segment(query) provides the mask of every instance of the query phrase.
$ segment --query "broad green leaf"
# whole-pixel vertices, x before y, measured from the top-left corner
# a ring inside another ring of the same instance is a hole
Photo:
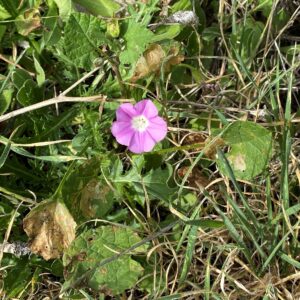
[[[69,17],[72,12],[72,1],[70,0],[54,0],[59,10],[59,14],[62,20],[64,21],[68,20]]]
[[[12,97],[14,90],[12,89],[5,89],[0,96],[0,115],[1,115],[6,112],[10,105],[12,98]]]
[[[74,168],[72,172],[69,174],[61,188],[61,196],[76,220],[81,221],[97,218],[101,218],[105,216],[112,207],[115,200],[115,195],[104,179],[100,175],[101,159],[94,158],[83,163],[78,167]]]
[[[130,20],[126,31],[124,37],[126,43],[126,47],[124,51],[120,55],[120,60],[122,64],[135,64],[140,56],[145,50],[148,44],[151,43],[154,36],[154,34],[144,26],[139,23],[137,23],[133,20]]]
[[[0,20],[4,20],[10,18],[11,16],[9,12],[0,4]]]
[[[66,281],[65,287],[71,287],[75,285],[79,286],[83,284],[87,287],[91,288],[96,291],[104,291],[108,294],[113,295],[118,294],[129,288],[133,287],[144,270],[139,263],[131,258],[130,254],[138,253],[146,251],[146,245],[142,245],[131,252],[116,257],[116,254],[128,249],[141,241],[140,237],[129,228],[110,226],[102,226],[96,229],[91,229],[83,233],[76,238],[71,245],[65,252],[63,258],[63,263],[66,268],[64,273]]]
[[[139,165],[135,164],[135,161],[131,170],[124,175],[120,174],[116,175],[115,173],[111,180],[116,184],[130,185],[136,191],[137,195],[143,199],[145,194],[143,184],[151,199],[157,199],[169,202],[176,189],[169,187],[168,182],[172,174],[172,167],[168,164],[166,169],[159,168],[154,170],[150,170],[146,175],[141,175],[141,170],[144,165],[144,161],[142,159]]]
[[[272,134],[268,130],[261,126],[252,122],[236,121],[229,126],[222,136],[222,138],[226,144],[230,146],[230,150],[226,155],[236,178],[240,179],[249,180],[258,175],[265,169],[268,164],[272,150]],[[226,174],[225,167],[219,158],[217,162],[221,171]]]
[[[102,31],[103,23],[97,18],[91,15],[80,13],[76,13],[71,15],[67,24],[64,30],[64,38],[62,44],[63,49],[65,54],[76,66],[85,68],[86,69],[90,69],[92,66],[95,59],[99,57],[98,47],[108,42],[104,32]]]
[[[109,0],[73,0],[73,1],[86,9],[91,13],[97,16],[99,15],[105,17],[113,17],[118,10],[120,9],[120,5],[115,1]]]

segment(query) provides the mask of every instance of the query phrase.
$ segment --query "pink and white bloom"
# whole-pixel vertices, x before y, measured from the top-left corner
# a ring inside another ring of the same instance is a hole
[[[128,147],[131,152],[138,153],[148,152],[152,150],[156,143],[157,143],[164,139],[167,133],[167,124],[162,118],[158,116],[158,110],[152,101],[148,99],[144,99],[133,106],[132,104],[128,103],[121,104],[116,113],[117,120],[113,123],[111,130],[114,137],[116,138],[117,142]]]

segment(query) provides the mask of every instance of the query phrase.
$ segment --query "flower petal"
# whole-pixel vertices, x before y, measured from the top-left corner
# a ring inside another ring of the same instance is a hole
[[[134,131],[131,127],[130,123],[128,122],[120,122],[116,121],[115,123],[114,121],[111,130],[112,133],[115,138],[116,138],[117,142],[121,144],[122,145],[128,146],[130,143],[133,137],[135,132]]]
[[[149,119],[150,118],[156,117],[158,115],[158,111],[156,107],[152,101],[148,99],[144,99],[137,103],[134,107],[137,113],[141,115],[143,115]]]
[[[148,134],[146,130],[145,132],[136,132],[131,140],[129,147],[128,147],[131,152],[139,154],[139,153],[148,152],[152,150],[155,145],[155,142],[149,134]]]
[[[135,109],[131,103],[125,103],[120,105],[116,112],[117,120],[118,121],[126,122],[130,121],[132,117],[136,115],[136,113]]]
[[[149,122],[150,123],[146,130],[150,135],[152,138],[156,143],[159,142],[164,139],[167,133],[167,124],[162,118],[157,116],[157,117],[150,119]]]

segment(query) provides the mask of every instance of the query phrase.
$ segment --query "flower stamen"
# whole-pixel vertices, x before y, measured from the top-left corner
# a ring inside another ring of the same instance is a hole
[[[147,128],[149,126],[149,122],[147,118],[145,116],[141,115],[135,117],[133,117],[131,121],[132,128],[140,132],[144,132]]]

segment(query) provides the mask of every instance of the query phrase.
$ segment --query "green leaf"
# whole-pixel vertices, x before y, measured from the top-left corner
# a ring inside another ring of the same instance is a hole
[[[185,223],[191,225],[199,227],[206,229],[206,228],[210,228],[214,229],[224,227],[224,223],[225,222],[216,220],[202,219],[194,219],[196,220],[191,220],[185,221]]]
[[[17,100],[21,105],[26,106],[36,103],[41,100],[42,100],[43,96],[41,90],[37,85],[32,79],[28,79],[30,80],[26,80],[20,89],[17,94]]]
[[[38,86],[42,86],[45,81],[46,77],[45,79],[45,73],[38,60],[37,60],[35,55],[33,55],[35,69],[36,71],[36,78],[38,85]]]
[[[0,20],[4,20],[10,18],[11,16],[9,12],[0,4]]]
[[[17,90],[20,90],[24,84],[27,80],[31,80],[32,78],[29,74],[29,73],[22,69],[15,69],[12,74],[12,79],[13,83]]]
[[[6,112],[10,105],[12,98],[12,97],[14,90],[12,89],[5,89],[0,96],[0,115],[4,114]]]
[[[62,44],[63,49],[65,54],[76,66],[85,68],[86,69],[90,69],[92,66],[95,59],[99,57],[98,48],[101,44],[102,45],[109,42],[108,41],[105,36],[105,33],[100,30],[103,28],[103,23],[97,18],[91,15],[80,13],[76,13],[71,15],[67,24],[64,30],[64,38]]]
[[[175,24],[173,25],[167,25],[162,27],[158,29],[152,39],[152,42],[158,42],[164,40],[168,40],[173,39],[178,35],[179,35],[182,30],[185,27],[179,24]]]
[[[49,8],[47,14],[43,20],[44,24],[43,23],[44,27],[48,30],[43,30],[43,34],[41,46],[42,49],[47,46],[49,47],[50,46],[54,45],[60,40],[61,36],[61,31],[58,24],[58,16],[57,18],[58,13],[57,8],[54,2],[49,3]]]
[[[105,17],[113,17],[118,10],[120,9],[120,5],[114,1],[110,0],[73,0],[73,1],[86,9],[91,13],[97,16],[99,15]]]
[[[104,291],[108,294],[118,294],[129,288],[133,287],[144,270],[141,265],[131,258],[130,254],[124,254],[116,257],[116,254],[128,249],[137,243],[141,242],[140,237],[129,228],[110,226],[102,226],[98,228],[89,230],[83,233],[76,238],[71,245],[65,252],[63,258],[63,263],[66,268],[64,273],[66,281],[65,288],[77,285],[83,285],[98,291]],[[135,249],[132,253],[146,252],[146,244]]]
[[[222,137],[226,144],[230,146],[230,150],[226,155],[236,178],[240,179],[249,180],[258,175],[265,169],[268,164],[272,151],[272,135],[270,131],[259,125],[252,122],[237,121],[232,123],[223,134]],[[228,175],[225,170],[226,168],[222,160],[218,159],[217,162],[222,173]]]
[[[73,8],[72,7],[72,1],[70,0],[54,0],[59,10],[59,15],[63,21],[67,21],[69,17],[72,12]]]
[[[0,169],[2,168],[5,163],[6,159],[7,160],[9,152],[10,152],[11,144],[10,142],[6,144],[4,149],[0,157]]]
[[[157,199],[169,202],[176,191],[176,188],[169,187],[168,182],[173,172],[171,165],[167,165],[166,169],[159,168],[154,170],[150,170],[146,175],[141,175],[141,170],[144,165],[143,157],[138,165],[136,160],[134,161],[132,169],[124,175],[118,174],[114,174],[114,176],[109,178],[116,184],[126,184],[132,186],[137,194],[143,199],[145,194],[143,186],[144,186],[151,199]]]
[[[126,43],[126,47],[124,51],[120,55],[120,60],[122,64],[135,64],[140,56],[145,50],[148,44],[151,43],[154,36],[154,34],[144,26],[139,23],[137,23],[133,20],[130,20],[128,24],[127,30],[125,34],[124,33],[124,38]]]
[[[253,59],[256,55],[264,28],[264,23],[257,21],[255,21],[251,18],[247,18],[245,22],[242,23],[237,26],[237,32],[232,34],[230,40],[232,44],[232,48],[239,54],[242,59],[244,64],[247,65],[253,63]]]
[[[103,178],[99,176],[101,164],[100,159],[94,158],[83,163],[78,167],[74,168],[72,172],[68,175],[61,188],[61,196],[76,220],[82,221],[94,218],[101,218],[105,216],[112,207],[114,203],[115,197],[114,193]]]
[[[4,257],[2,263],[5,265],[10,265],[10,270],[4,278],[4,291],[6,291],[6,297],[9,299],[16,298],[26,287],[30,281],[32,277],[32,268],[29,263],[28,259],[11,258]]]

